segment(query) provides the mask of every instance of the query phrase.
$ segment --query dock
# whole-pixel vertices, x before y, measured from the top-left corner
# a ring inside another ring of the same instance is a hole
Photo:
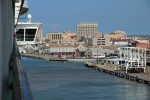
[[[21,54],[22,57],[25,57],[37,59],[41,59],[51,61],[63,61],[61,62],[66,61],[68,61],[68,59],[64,58],[56,57],[52,57],[48,55],[38,54],[40,55],[32,54]]]
[[[116,71],[115,66],[108,66],[99,64],[95,64],[90,62],[86,62],[84,63],[86,67],[87,66],[88,68],[92,68],[98,71],[102,72],[115,76],[122,78],[124,78],[128,80],[137,82],[149,85],[150,87],[150,75],[146,73],[129,73],[125,74],[127,73],[123,70],[117,70]]]
[[[25,57],[37,59],[49,60],[50,59],[49,55],[36,54],[21,54],[22,57]]]
[[[63,61],[61,62],[65,61],[68,61],[68,59],[56,58],[50,58],[49,61]]]

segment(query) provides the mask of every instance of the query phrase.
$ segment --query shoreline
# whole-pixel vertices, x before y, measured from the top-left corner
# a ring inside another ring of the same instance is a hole
[[[50,59],[50,56],[49,55],[45,55],[37,54],[38,55],[32,54],[21,54],[21,57],[33,58],[37,59],[48,60]]]
[[[95,70],[106,73],[107,74],[108,74],[122,78],[132,81],[134,81],[140,83],[146,84],[150,86],[150,75],[146,73],[127,73],[126,75],[125,71],[121,70],[115,70],[115,66],[110,66],[112,67],[108,66],[99,64],[94,64],[90,62],[86,62],[85,65],[86,67],[95,69]]]
[[[95,70],[109,74],[115,76],[126,79],[128,80],[137,82],[149,85],[150,87],[150,75],[146,73],[130,73],[126,74],[125,71],[119,70],[115,70],[115,66],[110,66],[112,67],[100,64],[95,64],[90,62],[86,62],[84,63],[86,67],[95,69]],[[43,55],[27,54],[21,54],[22,57],[25,57],[37,59],[47,60],[51,61],[49,60],[53,58],[48,55]],[[61,61],[61,60],[55,60],[56,61]],[[55,57],[55,59],[59,58],[57,57]],[[66,60],[62,60],[62,61],[64,61]]]

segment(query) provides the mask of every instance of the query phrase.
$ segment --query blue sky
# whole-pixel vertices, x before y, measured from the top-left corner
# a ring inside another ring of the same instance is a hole
[[[128,35],[144,35],[142,34],[149,35],[150,33],[150,0],[28,0],[29,9],[30,9],[28,13],[32,13],[32,22],[39,22],[43,23],[44,34],[46,34],[49,32],[55,31],[60,32],[64,31],[68,29],[72,31],[75,31],[77,23],[82,22],[97,22],[99,25],[99,31],[105,34],[108,34],[115,30],[121,30],[125,31]],[[51,26],[56,25],[56,28]]]

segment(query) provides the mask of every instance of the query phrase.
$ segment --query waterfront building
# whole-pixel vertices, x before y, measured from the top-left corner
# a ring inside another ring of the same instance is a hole
[[[62,55],[60,56],[65,55],[67,57],[73,57],[75,54],[75,49],[74,45],[61,45],[63,44],[58,45],[54,44],[50,44],[50,48],[48,49],[51,56],[58,56]]]
[[[134,41],[131,42],[131,46],[135,47],[139,47],[143,48],[150,49],[150,40],[149,39],[137,38],[135,37],[131,39]]]
[[[124,46],[128,46],[129,44],[129,40],[127,39],[111,39],[111,41],[112,45],[116,46],[120,46],[120,47]]]
[[[118,53],[119,47],[110,45],[111,46],[100,46],[100,48],[102,48],[106,53],[106,54],[110,55],[108,54]]]
[[[100,47],[92,47],[94,48],[89,48],[88,51],[88,56],[92,58],[104,58],[105,56],[105,52],[107,52]]]
[[[32,17],[29,13],[28,17],[28,21],[26,22],[18,22],[16,29],[16,34],[17,44],[20,45],[25,45],[29,44],[27,45],[31,44],[29,45],[37,44],[41,42],[42,42],[42,35],[41,37],[42,33],[41,32],[43,31],[39,30],[41,25],[43,24],[39,23],[32,23],[31,21]]]
[[[119,58],[115,58],[105,59],[104,61],[106,66],[112,66],[114,67],[115,65],[115,70],[123,70],[127,72],[125,73],[132,72],[146,72],[146,50],[145,48],[131,47],[122,47],[118,49],[119,53]]]
[[[84,56],[88,57],[87,47],[84,45],[79,44],[81,45],[76,45],[76,57],[86,57]]]
[[[132,44],[134,47],[138,47],[143,48],[150,49],[150,43],[142,43],[136,42]]]
[[[93,38],[97,35],[96,34],[100,33],[98,31],[98,23],[92,22],[87,23],[85,22],[79,22],[81,23],[77,24],[76,31],[77,38],[80,39],[84,37],[89,38]]]
[[[134,41],[137,41],[135,42],[142,43],[150,43],[150,40],[143,39],[139,39]]]
[[[124,60],[124,61],[123,65],[121,62],[121,67],[124,67],[126,69],[126,73],[129,71],[127,70],[138,69],[143,69],[144,73],[145,72],[146,64],[146,49],[145,48],[131,47],[121,47],[119,52],[120,58],[120,60]]]
[[[87,46],[92,46],[93,44],[93,38],[84,38],[84,44]]]
[[[72,45],[68,44],[70,45],[61,44],[57,45],[59,44],[50,44],[50,48],[48,49],[49,53],[51,56],[55,56],[56,57],[60,55],[68,57],[81,57],[85,56],[85,54],[87,50],[88,49],[84,46],[80,44]]]
[[[150,43],[150,38],[148,37],[141,37],[143,36],[139,37],[135,36],[136,37],[129,37],[133,40],[131,41],[135,41],[141,43]]]

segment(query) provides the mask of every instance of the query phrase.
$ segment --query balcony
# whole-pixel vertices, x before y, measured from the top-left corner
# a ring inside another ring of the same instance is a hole
[[[27,0],[16,0],[15,5],[15,26],[17,23],[20,15],[21,15],[25,14],[28,10],[29,8],[28,7]]]

